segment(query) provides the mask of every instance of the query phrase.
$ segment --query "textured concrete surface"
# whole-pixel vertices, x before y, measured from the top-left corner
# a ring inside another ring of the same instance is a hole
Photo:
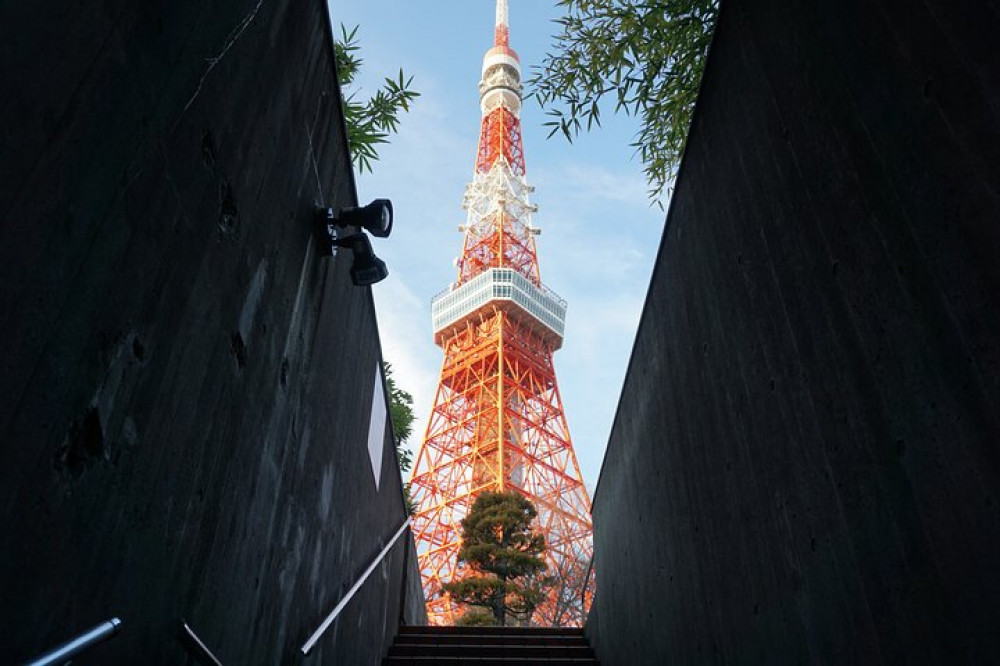
[[[111,616],[125,620],[122,635],[75,663],[190,664],[174,637],[184,617],[225,664],[300,663],[294,653],[404,519],[401,484],[387,432],[378,493],[365,446],[379,346],[370,291],[350,285],[347,258],[321,259],[309,233],[314,207],[355,202],[335,81],[326,3],[319,0],[105,1],[89,3],[50,0],[0,5],[0,298],[0,452],[0,516],[4,533],[0,561],[0,662],[25,659]],[[306,663],[376,664],[394,637],[401,614],[410,623],[422,622],[422,601],[411,544],[403,540]]]
[[[833,3],[730,0],[724,7],[595,499],[597,595],[587,629],[603,666],[646,664],[985,664],[1000,659],[1000,226],[1000,15],[994,2],[854,0]]]

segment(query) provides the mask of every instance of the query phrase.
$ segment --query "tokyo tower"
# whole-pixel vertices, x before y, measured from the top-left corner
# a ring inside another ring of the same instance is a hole
[[[534,625],[580,625],[585,618],[593,583],[588,574],[593,549],[589,501],[570,438],[553,366],[553,352],[562,346],[566,302],[541,283],[532,215],[538,208],[530,204],[520,126],[521,84],[519,56],[509,46],[508,0],[497,0],[494,45],[485,54],[479,87],[482,122],[474,176],[463,197],[468,223],[458,228],[465,236],[456,282],[432,300],[433,341],[444,350],[443,365],[425,436],[416,460],[410,491],[417,509],[412,522],[431,624],[453,624],[460,611],[440,589],[459,573],[460,523],[479,492],[516,490],[533,502],[539,513],[535,526],[546,536],[548,573],[558,581],[533,617]]]

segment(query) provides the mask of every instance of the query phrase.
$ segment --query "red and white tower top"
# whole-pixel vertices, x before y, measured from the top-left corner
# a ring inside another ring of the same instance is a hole
[[[541,231],[532,224],[532,216],[538,208],[530,203],[530,194],[534,188],[527,184],[520,118],[522,100],[521,67],[518,55],[509,45],[508,0],[497,0],[493,46],[484,54],[481,80],[479,86],[482,120],[474,175],[465,192],[463,207],[467,212],[467,224],[459,228],[465,234],[457,280],[446,293],[437,297],[432,305],[436,340],[440,345],[458,324],[482,304],[479,296],[474,294],[479,286],[513,271],[520,274],[517,283],[525,285],[519,292],[533,303],[527,310],[540,326],[539,332],[557,349],[561,345],[566,304],[541,284],[535,237]]]
[[[483,122],[477,172],[484,173],[490,170],[497,158],[504,156],[512,170],[518,175],[524,176],[525,170],[519,120],[521,107],[521,70],[519,56],[509,45],[508,0],[498,0],[497,4],[494,43],[484,56],[480,88]]]
[[[496,10],[495,35],[494,46],[509,47],[509,17],[508,4],[507,0],[498,0]]]

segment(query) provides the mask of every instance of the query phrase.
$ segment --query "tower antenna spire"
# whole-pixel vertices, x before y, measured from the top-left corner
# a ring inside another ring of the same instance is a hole
[[[508,0],[497,0],[496,7],[495,36],[494,46],[509,46],[509,13]]]

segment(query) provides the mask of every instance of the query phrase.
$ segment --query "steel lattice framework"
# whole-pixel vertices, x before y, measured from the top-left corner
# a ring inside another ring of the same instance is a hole
[[[532,223],[531,187],[526,182],[520,120],[521,97],[520,60],[509,44],[507,0],[498,0],[494,46],[485,54],[480,92],[483,118],[475,173],[462,202],[468,216],[457,281],[432,300],[435,342],[444,349],[444,361],[423,444],[417,458],[410,491],[417,508],[413,524],[430,621],[448,625],[456,619],[456,609],[440,588],[459,574],[460,523],[478,492],[516,489],[530,499],[539,511],[536,526],[546,535],[548,572],[559,581],[533,618],[535,624],[579,625],[585,616],[593,588],[592,581],[582,590],[592,555],[592,530],[588,497],[571,442],[553,365],[553,354],[562,344],[566,303],[541,283],[535,241],[538,230]]]

